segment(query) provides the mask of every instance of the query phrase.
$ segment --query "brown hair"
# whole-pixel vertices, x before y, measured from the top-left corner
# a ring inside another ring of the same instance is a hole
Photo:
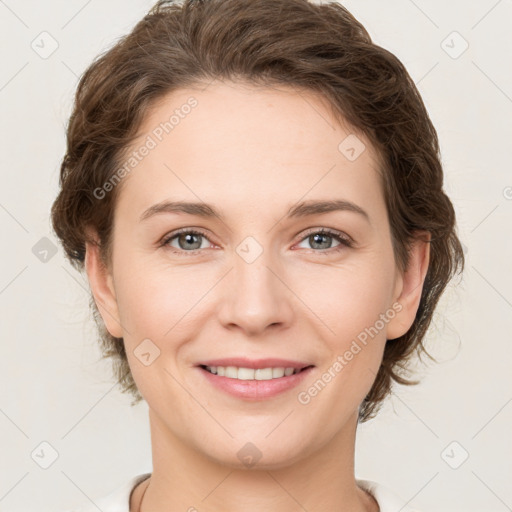
[[[424,347],[423,340],[442,292],[459,267],[464,269],[464,254],[456,233],[454,208],[443,190],[443,175],[437,135],[416,86],[398,58],[388,51],[374,44],[365,28],[339,3],[312,3],[305,0],[187,0],[183,2],[159,1],[139,23],[110,49],[97,57],[80,79],[67,129],[67,150],[60,168],[60,191],[52,207],[52,225],[72,265],[80,271],[84,269],[86,226],[93,227],[98,236],[103,262],[110,269],[113,212],[120,187],[115,187],[99,201],[94,192],[111,179],[121,163],[123,152],[134,139],[148,109],[170,91],[219,79],[242,80],[269,86],[281,84],[318,93],[327,100],[334,114],[368,137],[382,160],[383,187],[390,223],[395,259],[401,271],[407,267],[409,243],[420,229],[431,233],[430,261],[415,321],[407,333],[396,339],[387,341],[381,366],[371,389],[359,408],[359,422],[373,418],[391,389],[392,380],[402,384],[418,384],[405,377],[412,355],[424,352],[434,360]],[[114,371],[123,392],[130,391],[138,404],[142,398],[131,375],[122,338],[115,338],[107,331],[91,294],[90,304],[99,330],[103,357],[113,357]]]

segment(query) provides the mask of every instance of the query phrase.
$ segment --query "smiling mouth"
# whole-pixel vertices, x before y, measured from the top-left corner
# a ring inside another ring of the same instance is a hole
[[[211,374],[237,380],[257,380],[261,381],[268,380],[272,380],[284,378],[300,373],[308,369],[313,367],[313,365],[306,366],[300,369],[290,367],[286,368],[282,367],[273,367],[256,369],[231,366],[224,367],[220,366],[216,366],[198,365],[204,370]]]

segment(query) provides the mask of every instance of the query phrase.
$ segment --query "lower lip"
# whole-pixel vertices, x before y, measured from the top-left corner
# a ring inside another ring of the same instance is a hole
[[[271,398],[287,391],[295,387],[305,379],[315,367],[310,367],[296,374],[291,375],[269,380],[241,380],[220,376],[213,374],[201,367],[198,367],[199,371],[203,374],[210,383],[219,389],[236,397],[245,399],[260,400]]]

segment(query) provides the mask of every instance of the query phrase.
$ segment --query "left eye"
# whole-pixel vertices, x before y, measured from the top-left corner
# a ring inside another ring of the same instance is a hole
[[[204,233],[195,230],[185,229],[171,234],[162,240],[161,247],[168,246],[178,250],[172,250],[176,253],[191,252],[209,247],[211,243]],[[314,231],[311,231],[304,236],[300,243],[307,241],[313,248],[318,250],[313,252],[330,252],[329,249],[332,249],[333,251],[340,250],[344,247],[352,247],[352,240],[346,235],[340,232],[322,229]],[[340,243],[336,246],[332,247],[332,241],[326,241],[333,238]],[[171,245],[175,239],[178,243],[178,247]],[[207,243],[202,247],[201,239]]]
[[[313,231],[306,235],[306,236],[303,240],[309,243],[315,248],[321,249],[324,251],[328,249],[340,250],[341,246],[351,247],[352,245],[351,240],[346,236],[341,233],[328,230],[321,230],[317,231]],[[339,242],[338,246],[332,247],[331,248],[332,242],[326,242],[325,239],[334,239]]]

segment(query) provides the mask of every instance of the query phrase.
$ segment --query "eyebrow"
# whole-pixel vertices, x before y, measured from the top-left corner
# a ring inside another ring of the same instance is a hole
[[[285,216],[287,218],[297,218],[338,211],[347,211],[356,213],[360,215],[368,222],[371,222],[367,212],[355,203],[345,200],[316,200],[304,201],[295,205],[290,208]],[[193,202],[171,201],[166,200],[156,204],[144,211],[140,217],[141,222],[158,214],[165,213],[181,213],[199,216],[205,218],[216,217],[224,221],[224,216],[211,205],[201,202]]]

